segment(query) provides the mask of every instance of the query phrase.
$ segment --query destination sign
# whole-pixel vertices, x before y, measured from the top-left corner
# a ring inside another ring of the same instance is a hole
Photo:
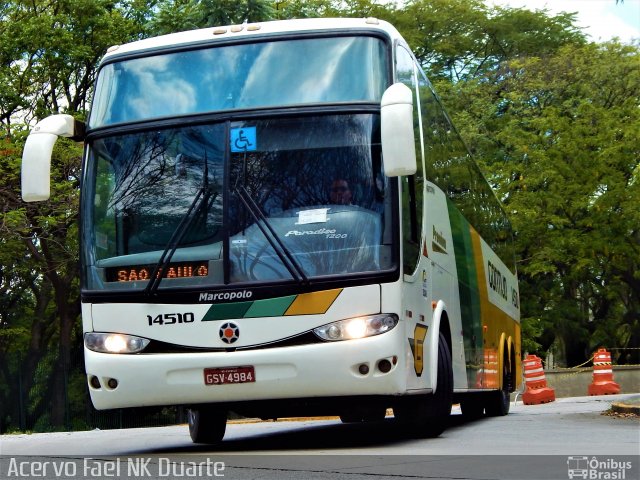
[[[114,267],[106,269],[106,282],[123,282],[142,281],[149,280],[156,265],[133,265],[129,266]],[[200,277],[206,277],[208,274],[208,261],[197,261],[195,262],[188,262],[172,263],[167,266],[162,277],[164,279],[170,279]],[[160,271],[157,276],[160,277]]]

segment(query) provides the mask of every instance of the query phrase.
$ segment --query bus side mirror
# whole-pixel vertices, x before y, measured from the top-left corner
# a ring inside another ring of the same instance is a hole
[[[413,105],[411,89],[402,83],[395,83],[384,92],[381,102],[381,138],[384,170],[385,176],[394,177],[414,174],[417,170],[413,118]]]
[[[50,169],[53,146],[59,136],[69,137],[75,140],[82,140],[84,136],[84,124],[74,119],[71,115],[63,114],[56,114],[48,117],[37,123],[28,136],[23,150],[21,172],[21,189],[22,197],[25,202],[31,202],[47,200],[50,196]]]

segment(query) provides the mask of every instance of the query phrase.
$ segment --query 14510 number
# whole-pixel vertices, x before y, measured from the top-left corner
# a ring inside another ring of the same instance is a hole
[[[195,318],[193,313],[188,312],[186,313],[172,313],[160,314],[155,316],[147,315],[148,322],[149,326],[160,325],[170,325],[186,323],[193,323]]]

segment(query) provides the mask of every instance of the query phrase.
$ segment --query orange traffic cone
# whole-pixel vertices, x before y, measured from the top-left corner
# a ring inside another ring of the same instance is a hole
[[[525,405],[533,405],[551,402],[555,400],[555,390],[547,386],[541,359],[534,355],[528,355],[524,361],[524,372],[526,388],[522,398]]]
[[[616,394],[620,393],[620,388],[619,384],[615,383],[613,379],[613,375],[611,357],[610,353],[606,349],[602,348],[595,353],[593,363],[593,379],[588,388],[588,392],[589,396]]]

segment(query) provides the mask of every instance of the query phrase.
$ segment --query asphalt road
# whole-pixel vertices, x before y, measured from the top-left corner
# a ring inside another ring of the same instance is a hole
[[[433,439],[406,438],[390,418],[379,424],[343,424],[333,419],[230,423],[224,441],[215,448],[191,443],[186,426],[138,429],[0,436],[0,478],[225,478],[274,479],[279,478],[372,480],[395,478],[492,479],[536,479],[569,478],[569,469],[580,478],[639,478],[640,431],[638,419],[601,415],[616,400],[623,400],[631,395],[565,398],[548,404],[532,406],[513,405],[508,416],[467,421],[454,406],[449,427],[440,437]]]

